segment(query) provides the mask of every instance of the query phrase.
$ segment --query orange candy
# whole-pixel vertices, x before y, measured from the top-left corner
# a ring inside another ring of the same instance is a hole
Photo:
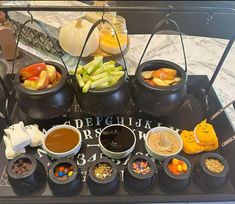
[[[168,168],[173,174],[178,175],[183,174],[181,173],[186,173],[188,169],[187,164],[183,161],[175,158],[168,164]]]

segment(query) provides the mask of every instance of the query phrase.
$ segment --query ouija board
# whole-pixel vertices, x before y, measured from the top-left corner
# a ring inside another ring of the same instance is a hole
[[[208,78],[205,76],[189,76],[187,97],[181,107],[172,113],[171,115],[154,117],[143,113],[139,111],[132,101],[121,115],[117,115],[108,117],[94,117],[82,111],[76,101],[67,113],[60,117],[55,119],[43,121],[38,121],[31,119],[22,112],[17,105],[17,103],[13,106],[11,114],[12,123],[23,121],[25,125],[37,123],[43,132],[56,125],[63,124],[67,124],[72,125],[79,129],[82,135],[82,147],[78,154],[74,156],[73,160],[77,163],[82,175],[82,191],[71,197],[54,197],[47,183],[40,191],[30,195],[22,197],[15,194],[8,182],[6,172],[6,165],[8,161],[5,157],[3,140],[0,144],[0,199],[1,203],[17,199],[17,202],[32,203],[32,201],[37,202],[64,202],[68,203],[76,202],[91,203],[95,202],[108,203],[115,202],[119,203],[136,202],[175,202],[204,201],[235,200],[235,191],[234,187],[235,183],[235,161],[233,161],[232,156],[235,152],[232,143],[224,148],[220,147],[217,152],[227,159],[230,166],[230,179],[223,188],[216,192],[207,192],[198,184],[196,176],[192,172],[192,178],[189,187],[182,192],[175,194],[171,194],[161,191],[157,180],[150,191],[142,195],[131,194],[126,191],[123,181],[123,172],[131,156],[139,154],[143,154],[149,156],[146,151],[144,145],[144,139],[145,135],[151,128],[159,126],[167,126],[179,132],[184,129],[191,130],[200,122],[214,113],[221,108],[219,101],[213,89],[211,91],[209,97],[209,111],[206,111],[205,102],[203,97],[198,90],[201,88],[205,88],[208,83]],[[87,176],[87,169],[94,161],[100,158],[106,157],[101,151],[98,145],[98,136],[100,131],[105,127],[112,124],[123,124],[131,128],[135,133],[137,140],[136,147],[130,156],[121,160],[112,160],[117,166],[119,175],[121,179],[120,186],[115,194],[106,196],[95,196],[90,193],[86,182]],[[233,130],[225,113],[223,113],[215,121],[210,121],[214,126],[219,139],[220,143],[232,136]],[[55,160],[48,157],[45,151],[40,147],[38,148],[26,148],[27,153],[32,155],[42,163],[47,171]],[[191,156],[181,153],[185,157],[190,161],[193,168],[200,159],[201,154]],[[156,160],[155,162],[158,168],[158,176],[160,176],[162,163]]]

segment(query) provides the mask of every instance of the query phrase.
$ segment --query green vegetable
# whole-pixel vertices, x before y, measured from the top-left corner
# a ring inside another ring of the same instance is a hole
[[[124,71],[113,71],[109,73],[113,76],[123,76],[124,75]]]
[[[83,87],[85,85],[83,80],[81,76],[82,75],[76,75],[78,82],[80,87]]]
[[[108,75],[108,73],[106,72],[104,72],[99,74],[93,75],[89,78],[94,81],[95,80],[109,76]]]
[[[87,92],[89,89],[92,83],[92,81],[90,80],[87,82],[86,83],[82,89],[83,94],[84,93],[88,93]]]
[[[104,77],[106,78],[102,78],[93,82],[92,81],[91,88],[94,88],[101,85],[102,84],[109,81],[110,79],[110,77]]]
[[[103,63],[103,58],[102,56],[94,57],[94,58],[95,59],[83,66],[78,67],[76,76],[80,87],[82,88],[82,92],[85,93],[91,88],[102,89],[102,88],[106,88],[112,86],[118,82],[118,81],[125,73],[123,70],[122,66],[115,66],[115,62],[114,61],[110,61]],[[74,73],[74,70],[70,72],[70,73]]]
[[[103,61],[103,57],[94,57],[96,58],[92,61],[91,66],[90,64],[87,68],[87,73],[90,74],[94,72],[100,65]]]

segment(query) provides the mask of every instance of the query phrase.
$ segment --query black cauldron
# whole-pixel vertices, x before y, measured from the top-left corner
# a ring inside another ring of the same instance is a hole
[[[104,158],[97,160],[94,163],[93,162],[89,168],[88,173],[88,181],[87,179],[89,189],[92,194],[101,195],[108,195],[112,194],[118,189],[120,180],[118,175],[117,168],[114,163],[110,160],[106,158]],[[111,176],[104,179],[101,179],[97,178],[94,174],[94,170],[97,166],[98,165],[102,163],[107,163],[112,169],[112,171]]]
[[[48,182],[49,186],[53,193],[54,194],[60,196],[64,196],[73,195],[79,192],[81,188],[82,183],[81,180],[81,175],[80,171],[77,166],[75,162],[71,160],[67,159],[59,159],[51,165],[49,170],[48,177]],[[58,166],[62,166],[60,165],[65,165],[72,166],[73,170],[73,175],[64,180],[60,179],[55,176],[55,170]]]
[[[130,92],[129,83],[125,75],[123,77],[119,79],[119,81],[115,84],[113,86],[102,89],[89,89],[87,93],[82,93],[82,91],[79,87],[78,82],[77,83],[77,91],[76,95],[77,101],[83,111],[87,112],[89,114],[96,116],[108,116],[118,114],[122,112],[129,103],[130,99]]]
[[[130,159],[124,172],[124,180],[125,186],[128,192],[135,193],[145,193],[150,190],[153,186],[155,182],[157,174],[156,166],[155,165],[153,161],[148,157],[144,155],[138,155],[134,156]],[[147,161],[149,165],[150,169],[149,173],[142,175],[143,174],[138,174],[134,171],[133,167],[133,163],[138,160],[141,161]]]
[[[30,117],[36,119],[49,119],[57,117],[61,115],[67,111],[71,106],[73,102],[74,98],[74,93],[73,86],[68,81],[68,72],[66,68],[59,64],[54,62],[46,61],[46,64],[55,66],[57,71],[61,73],[61,78],[59,82],[53,87],[42,90],[37,91],[24,88],[20,83],[20,75],[19,71],[15,76],[14,85],[16,93],[16,97],[18,104],[22,111],[26,113]]]
[[[227,183],[229,174],[229,167],[227,162],[223,157],[218,154],[214,153],[206,153],[202,155],[200,162],[198,171],[199,175],[199,181],[201,185],[205,190],[210,191],[215,191],[220,189]],[[224,167],[223,171],[219,173],[215,173],[211,171],[207,168],[205,163],[206,159],[210,159],[210,158],[219,160],[223,165]]]
[[[188,187],[191,181],[191,165],[189,161],[185,158],[181,156],[177,155],[173,155],[175,156],[171,156],[164,160],[163,167],[162,171],[159,177],[159,184],[162,191],[167,192],[176,193],[182,191]],[[171,172],[168,168],[169,161],[170,163],[174,157],[175,158],[183,161],[187,164],[188,170],[184,174],[180,175],[176,175]]]
[[[140,65],[135,74],[135,78],[133,81],[132,91],[133,95],[133,99],[138,108],[142,111],[148,114],[155,116],[163,115],[167,115],[180,106],[184,102],[187,92],[187,75],[183,68],[176,64],[172,62],[163,60],[152,60],[144,63]],[[165,87],[161,86],[152,86],[143,80],[141,73],[143,71],[148,71],[160,69],[161,68],[171,68],[177,70],[177,75],[181,77],[181,81],[175,85]]]
[[[19,195],[26,195],[36,193],[40,191],[46,183],[46,172],[42,164],[36,159],[32,156],[27,154],[23,154],[23,155],[18,156],[13,159],[8,163],[6,171],[7,171],[8,179],[9,182],[12,187],[14,192]],[[20,161],[26,163],[30,163],[31,167],[29,171],[22,173],[17,173],[12,169],[14,169],[14,165]]]

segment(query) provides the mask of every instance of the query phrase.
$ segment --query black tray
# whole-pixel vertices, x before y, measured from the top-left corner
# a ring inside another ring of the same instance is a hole
[[[209,81],[206,75],[199,75],[189,76],[188,85],[188,93],[184,104],[176,111],[167,117],[154,117],[141,113],[131,101],[129,105],[122,115],[112,116],[114,117],[99,118],[93,117],[81,111],[78,105],[74,103],[71,109],[64,115],[56,119],[45,121],[36,121],[29,118],[21,111],[13,100],[10,104],[11,114],[11,118],[14,123],[22,120],[26,125],[35,123],[39,124],[40,128],[45,131],[54,125],[66,123],[79,127],[83,137],[83,144],[80,153],[73,158],[79,165],[85,178],[87,167],[95,160],[103,156],[100,150],[97,146],[97,133],[103,127],[111,122],[115,123],[124,121],[124,123],[135,131],[137,138],[137,144],[133,154],[146,154],[144,146],[143,136],[150,128],[160,125],[166,126],[181,130],[184,129],[192,130],[196,124],[220,109],[221,105],[213,89],[211,91],[209,97],[209,112],[205,112],[205,102],[199,90],[206,87]],[[191,184],[185,191],[174,194],[165,193],[161,191],[157,182],[149,192],[142,195],[136,194],[130,194],[126,191],[122,181],[119,190],[113,195],[103,196],[95,196],[89,193],[86,182],[84,182],[80,193],[70,197],[59,197],[53,196],[47,184],[38,194],[23,196],[25,197],[15,195],[11,187],[8,183],[5,168],[7,162],[4,152],[5,147],[2,141],[0,144],[0,202],[3,203],[81,203],[129,203],[179,202],[212,201],[228,201],[235,200],[235,161],[233,157],[235,150],[233,143],[225,147],[220,147],[217,152],[223,156],[228,162],[230,166],[230,177],[228,182],[223,188],[216,192],[208,192],[202,189],[197,183],[197,179],[194,173]],[[233,129],[225,113],[223,113],[213,121],[209,121],[214,125],[217,134],[221,143],[233,135]],[[47,170],[52,161],[44,154],[37,149],[27,148],[27,153],[32,154],[42,162]],[[201,154],[189,156],[182,153],[180,154],[189,159],[193,167],[196,162],[200,160]],[[119,172],[121,176],[125,165],[128,159],[124,159],[120,161],[115,161],[118,166]],[[6,82],[8,88],[12,88],[10,75],[7,75]],[[6,124],[1,120],[1,127],[0,131],[2,132]],[[155,161],[159,169],[161,169],[161,164]]]

